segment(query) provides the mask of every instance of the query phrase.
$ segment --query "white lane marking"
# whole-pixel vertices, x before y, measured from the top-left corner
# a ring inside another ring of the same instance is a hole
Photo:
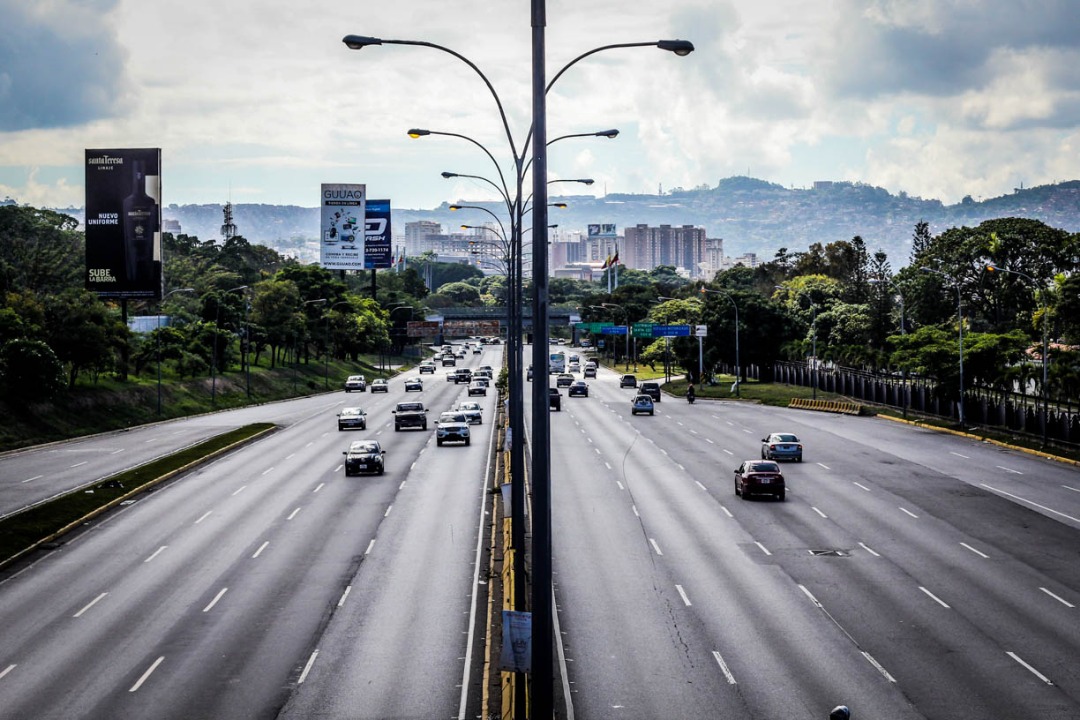
[[[755,544],[762,550],[765,555],[770,556],[773,554],[760,542],[755,541]]]
[[[372,539],[366,549],[364,554],[366,555],[370,554],[375,544],[375,539]]]
[[[734,517],[732,513],[725,507],[727,506],[720,505],[721,509],[729,518],[733,518]]]
[[[319,492],[325,485],[325,483],[321,483],[313,490],[313,494]]]
[[[144,563],[148,563],[157,557],[160,553],[164,551],[168,546],[161,546],[153,553],[149,557],[144,560]]]
[[[988,555],[983,553],[967,543],[961,542],[960,545],[972,552],[976,554],[985,559],[987,559],[990,557]]]
[[[21,481],[21,485],[22,484],[28,483],[41,478],[44,476],[42,475],[38,475]]]
[[[211,610],[218,602],[223,596],[227,592],[228,588],[222,588],[206,607],[201,611],[205,613]]]
[[[612,470],[612,466],[607,462],[605,461],[604,463],[606,467],[608,470]]]
[[[1013,474],[1023,475],[1023,472],[1002,466],[996,466],[997,468]]]
[[[695,435],[697,435],[699,434],[696,430],[692,429],[691,428],[690,432]]]
[[[970,457],[950,450],[950,454],[965,459],[970,459]]]
[[[718,651],[713,651],[713,655],[725,677],[729,685],[733,685],[737,684],[733,675]]]
[[[1018,655],[1011,651],[1007,651],[1007,655],[1009,656],[1036,676],[1045,683],[1052,686],[1054,683],[1048,678],[1018,656]]]
[[[1074,608],[1075,605],[1067,601],[1061,597],[1057,595],[1048,589],[1044,587],[1039,587],[1040,590],[1061,603],[1070,608]]]
[[[876,557],[880,557],[880,554],[875,551],[860,541],[859,545],[865,550],[871,554]]]
[[[79,618],[96,604],[108,595],[108,592],[103,592],[72,616],[75,618]]]
[[[340,471],[341,471],[344,466],[343,464],[339,464],[334,470],[333,472],[336,473]]]
[[[636,505],[632,505],[632,510],[635,515],[635,516],[640,517],[640,515],[636,507]]]
[[[870,492],[870,488],[858,482],[853,482],[853,484],[862,489],[865,491]]]
[[[1075,492],[1080,492],[1080,488],[1077,488],[1066,485],[1061,486],[1068,490]],[[33,479],[37,479],[35,478],[30,478]]]
[[[314,444],[313,441],[312,442],[308,442],[305,447],[309,447]]]
[[[1080,519],[1028,500],[1019,496],[993,487],[982,483],[981,486],[999,494],[1004,495],[1038,508],[1073,521],[1080,523]]]
[[[939,598],[926,588],[922,586],[919,586],[920,591],[921,591],[936,602],[946,609],[950,609],[949,605]]]
[[[829,518],[826,514],[816,507],[812,506],[811,506],[814,511],[821,517],[825,519]]]
[[[298,680],[298,684],[302,684],[306,679],[310,671],[311,670],[320,650],[316,649],[309,658]]]
[[[164,656],[161,656],[154,661],[151,665],[138,680],[129,690],[129,692],[136,692],[164,660]]]
[[[621,481],[620,481],[616,480],[617,484],[620,490],[625,490],[625,488]]]
[[[6,668],[2,671],[0,671],[0,679],[2,679],[14,669],[18,666],[15,664],[11,664]]]
[[[733,456],[735,454],[731,451],[726,449],[723,449],[723,453],[724,452],[729,455]]]
[[[676,421],[677,423],[680,427],[684,426],[684,423],[680,421]]]
[[[293,458],[295,455],[295,453],[290,453],[285,459],[287,460]]]
[[[414,470],[416,465],[416,461],[414,461],[410,466],[410,471]]]
[[[918,519],[918,515],[917,515],[903,507],[899,507],[900,510],[913,518]]]
[[[594,450],[598,455],[602,454],[600,449],[598,448],[594,448]]]
[[[655,540],[652,538],[650,538],[649,541],[653,547],[657,555],[663,555],[663,554]]]
[[[246,489],[247,485],[244,485],[239,488],[231,494],[231,496],[235,496],[242,492],[242,491]]]
[[[252,556],[252,560],[258,558],[263,551],[270,543],[269,541],[264,541],[260,547],[256,551]]]
[[[807,588],[803,585],[799,584],[798,586],[803,593],[809,598],[814,605],[820,609],[824,609],[821,604]]]
[[[121,448],[109,454],[113,455],[118,454],[123,452],[126,450],[123,448]]]
[[[266,470],[262,473],[261,472],[261,476],[265,476],[271,472],[276,468],[272,466]]]
[[[384,514],[384,518],[389,516],[392,510],[393,506],[392,504],[387,507],[387,508]]]
[[[689,606],[693,606],[688,596],[681,585],[677,584],[675,586],[685,605],[689,607]]]
[[[68,467],[71,468],[75,468],[84,465],[88,463],[88,461],[83,461],[70,466]]]
[[[747,434],[751,434],[751,432],[749,429],[745,428],[743,428],[742,431]]]
[[[677,466],[680,470],[685,471],[686,469],[682,464],[676,463]]]
[[[291,520],[300,512],[301,508],[302,507],[298,507],[285,519],[287,520]]]
[[[832,469],[822,463],[818,462],[816,464],[824,469],[828,470]]]
[[[710,444],[715,444],[715,443],[712,439],[708,438],[706,438],[706,442],[707,442]]]
[[[345,589],[337,604],[338,608],[342,607],[351,592],[351,584],[345,588]]]
[[[403,489],[405,486],[407,481],[403,480],[399,485],[399,490]]]
[[[211,511],[208,511],[198,518],[193,524],[195,525],[199,524],[213,513],[212,509]]]
[[[895,678],[888,673],[881,664],[873,658],[868,652],[863,651],[862,654],[888,681],[894,683],[896,682]]]
[[[587,441],[591,444],[594,444],[594,442],[591,437],[587,437]],[[584,430],[582,430],[582,431],[584,435]]]
[[[707,491],[707,488],[699,481],[695,480],[695,482],[703,491]]]

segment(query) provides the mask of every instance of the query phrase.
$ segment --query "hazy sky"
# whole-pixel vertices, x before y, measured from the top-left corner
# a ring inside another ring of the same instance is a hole
[[[593,189],[562,184],[559,191],[650,193],[715,184],[724,177],[746,175],[803,188],[816,180],[853,180],[953,204],[965,195],[992,198],[1014,188],[1080,178],[1080,0],[547,0],[547,70],[549,79],[576,56],[600,45],[677,38],[693,41],[697,51],[683,59],[650,47],[605,51],[577,63],[548,94],[548,138],[617,127],[618,139],[569,138],[549,148],[549,177],[596,179]],[[491,163],[476,146],[453,137],[408,138],[412,126],[464,134],[487,146],[511,174],[510,152],[492,95],[468,65],[437,49],[388,45],[350,52],[340,41],[346,33],[425,41],[453,48],[480,66],[502,98],[519,152],[532,119],[530,0],[353,0],[0,0],[0,193],[37,206],[83,205],[84,148],[162,147],[165,204],[248,202],[316,206],[321,182],[366,182],[370,197],[389,197],[398,208],[431,208],[442,202],[491,197],[483,182],[442,179],[441,170],[497,178]]]

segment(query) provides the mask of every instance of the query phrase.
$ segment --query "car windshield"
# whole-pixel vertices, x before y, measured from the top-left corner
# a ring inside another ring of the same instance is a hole
[[[350,452],[356,454],[368,454],[377,453],[379,450],[379,445],[375,442],[353,442],[350,447]]]
[[[421,411],[423,408],[422,404],[418,403],[402,403],[397,406],[397,410],[407,412],[417,411]]]
[[[646,395],[640,395],[635,397],[635,402],[639,404],[651,404],[651,398]]]
[[[797,436],[792,434],[775,434],[773,437],[774,441],[787,443],[790,442],[797,442],[799,441]]]
[[[362,414],[362,410],[360,408],[353,407],[349,408],[343,408],[341,412],[341,416],[358,416]]]
[[[363,379],[363,376],[359,375],[355,375],[353,376],[349,376],[348,380],[351,381],[358,381]]]
[[[464,411],[481,410],[480,404],[475,402],[469,402],[463,403],[459,408]]]
[[[462,423],[467,421],[463,414],[450,412],[445,412],[440,415],[439,423]]]
[[[779,467],[776,463],[770,462],[757,462],[751,464],[749,470],[751,472],[758,472],[779,473],[780,471]]]

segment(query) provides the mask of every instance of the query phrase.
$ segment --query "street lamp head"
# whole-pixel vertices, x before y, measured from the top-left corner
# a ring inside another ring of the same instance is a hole
[[[461,205],[454,204],[449,206],[449,210],[454,211],[456,211],[462,209]]]
[[[985,266],[987,271],[992,272],[1000,271],[1000,267],[999,269],[994,263],[990,263]]]
[[[610,139],[613,139],[618,136],[620,131],[617,129],[610,129],[603,131],[599,131],[595,133],[595,136],[602,137],[606,137]]]
[[[660,49],[672,52],[681,57],[689,55],[695,49],[692,42],[683,40],[662,40],[657,42],[656,46]]]
[[[355,35],[348,35],[343,38],[343,42],[349,49],[358,50],[371,45],[382,45],[382,39],[372,37]]]
[[[411,137],[415,139],[423,136],[427,136],[431,134],[431,130],[414,128],[407,131],[407,134]]]
[[[447,179],[452,178],[458,177],[460,176],[456,173],[445,171],[441,173],[442,177]]]
[[[568,207],[567,203],[561,202],[557,202],[559,203],[550,203],[548,207],[552,207],[561,209],[565,209]]]

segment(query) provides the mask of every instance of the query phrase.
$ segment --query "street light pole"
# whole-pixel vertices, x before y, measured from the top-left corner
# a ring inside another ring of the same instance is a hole
[[[735,388],[736,398],[741,397],[741,371],[739,341],[739,331],[740,333],[738,306],[733,297],[728,292],[721,290],[715,290],[702,287],[701,294],[719,294],[725,296],[733,305],[735,316]]]
[[[1027,279],[1040,290],[1043,296],[1042,341],[1042,382],[1041,387],[1043,398],[1043,411],[1041,421],[1042,447],[1045,448],[1048,442],[1049,399],[1048,376],[1048,340],[1049,306],[1046,297],[1048,293],[1046,287],[1039,287],[1039,283],[1032,276],[1020,271],[1001,268],[991,262],[985,268],[990,272],[1003,272],[1018,275]]]
[[[960,281],[959,277],[952,278],[944,272],[936,269],[923,266],[919,270],[938,275],[948,280],[954,280],[957,297],[957,303],[959,358],[959,388],[958,411],[959,423],[962,429],[965,423],[964,408],[964,388],[963,365],[963,323]]]
[[[185,292],[194,292],[194,288],[179,288],[166,293],[159,302],[158,306],[157,323],[156,344],[157,366],[157,413],[159,417],[162,415],[162,382],[161,359],[161,341],[160,337],[161,329],[161,316],[164,300],[174,293]]]
[[[626,331],[624,353],[625,370],[629,373],[630,360],[629,345],[630,331],[629,314],[625,307],[614,303],[602,303],[601,306],[605,308],[612,308],[620,310],[624,313],[624,319],[626,323]]]

